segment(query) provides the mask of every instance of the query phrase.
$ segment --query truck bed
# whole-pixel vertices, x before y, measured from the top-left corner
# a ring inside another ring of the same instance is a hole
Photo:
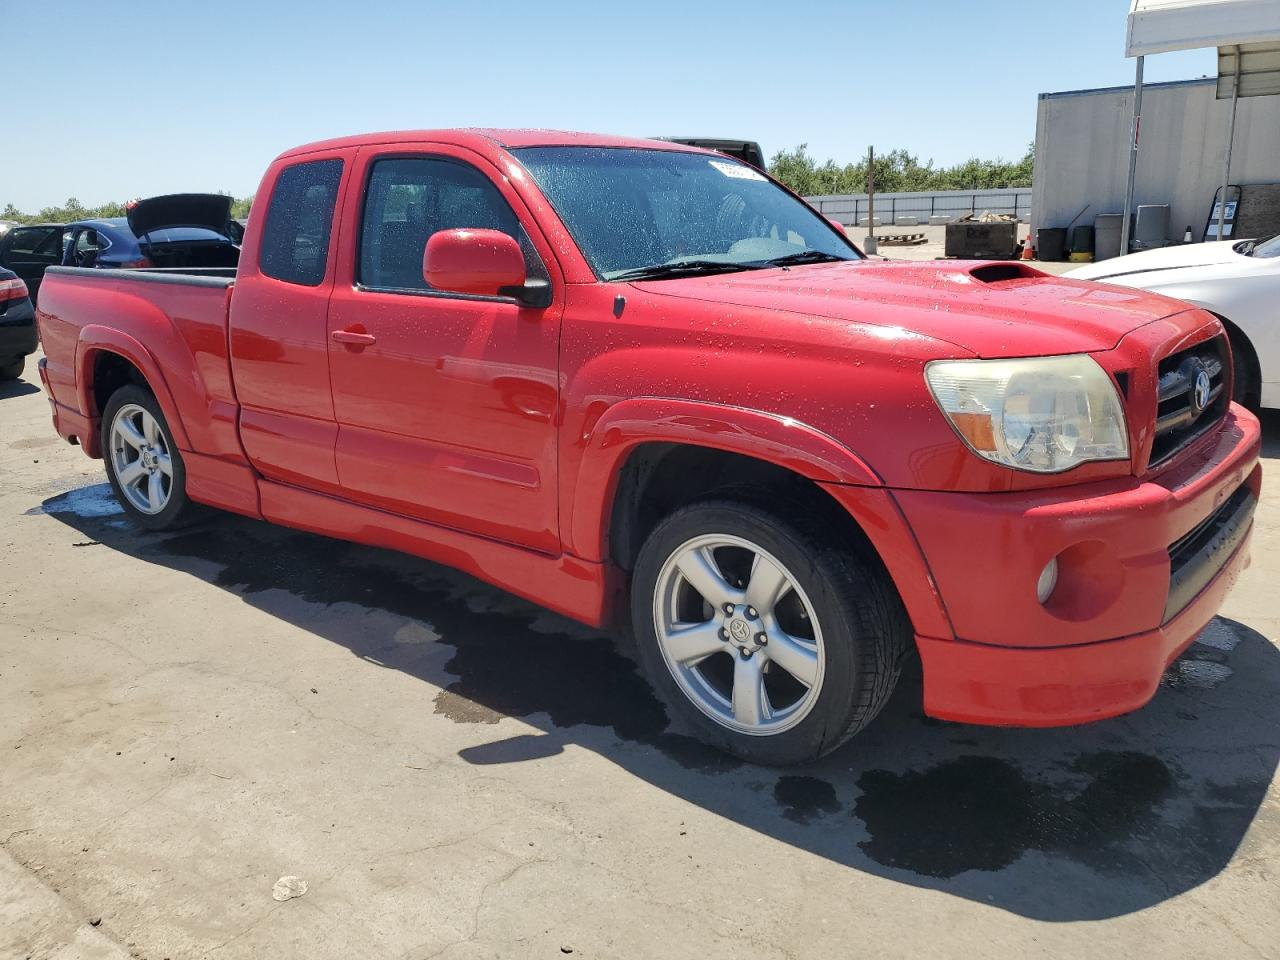
[[[39,295],[39,326],[46,359],[41,368],[62,437],[84,446],[90,455],[100,456],[99,423],[103,393],[120,374],[105,357],[124,356],[153,384],[181,449],[214,457],[244,459],[235,431],[235,397],[230,374],[227,321],[230,294],[234,284],[234,269],[105,269],[53,267],[48,270]]]

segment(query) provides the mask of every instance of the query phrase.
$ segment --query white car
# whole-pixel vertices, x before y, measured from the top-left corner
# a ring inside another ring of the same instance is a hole
[[[1066,276],[1144,289],[1181,299],[1216,314],[1224,323],[1230,339],[1234,361],[1234,400],[1255,410],[1261,407],[1280,408],[1280,234],[1267,240],[1190,244],[1161,248],[1097,262],[1068,272]]]

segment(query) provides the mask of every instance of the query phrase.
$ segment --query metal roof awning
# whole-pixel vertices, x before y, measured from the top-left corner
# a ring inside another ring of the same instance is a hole
[[[1126,57],[1136,57],[1165,52],[1246,44],[1280,42],[1280,0],[1133,0],[1128,19]]]
[[[1280,42],[1262,42],[1218,47],[1218,62],[1217,99],[1230,99],[1233,93],[1239,97],[1266,96],[1280,94]],[[1235,62],[1239,57],[1239,71]]]
[[[1128,253],[1130,224],[1140,132],[1144,57],[1150,54],[1213,47],[1218,49],[1217,99],[1231,99],[1230,118],[1225,147],[1224,170],[1216,237],[1226,240],[1225,225],[1232,146],[1234,138],[1237,98],[1280,94],[1280,0],[1132,0],[1127,26],[1126,57],[1137,58],[1131,151],[1122,225],[1122,253]]]

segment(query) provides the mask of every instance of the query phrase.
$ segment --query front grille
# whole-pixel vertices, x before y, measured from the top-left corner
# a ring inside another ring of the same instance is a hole
[[[1157,412],[1149,466],[1155,466],[1168,459],[1211,428],[1225,416],[1230,399],[1229,356],[1225,336],[1217,337],[1171,355],[1160,361],[1158,369]],[[1204,391],[1201,373],[1208,377],[1208,390]]]

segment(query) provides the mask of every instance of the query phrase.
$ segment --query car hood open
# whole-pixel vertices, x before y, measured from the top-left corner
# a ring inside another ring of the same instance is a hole
[[[152,231],[176,227],[200,227],[226,235],[230,215],[232,198],[218,194],[185,193],[160,196],[139,200],[127,210],[127,220],[130,230],[140,239]]]
[[[1146,292],[1053,277],[1019,262],[921,262],[864,260],[635,283],[647,293],[838,319],[907,331],[958,346],[979,357],[1012,357],[1094,352],[1113,348],[1128,332],[1156,320],[1191,309],[1184,303]]]

